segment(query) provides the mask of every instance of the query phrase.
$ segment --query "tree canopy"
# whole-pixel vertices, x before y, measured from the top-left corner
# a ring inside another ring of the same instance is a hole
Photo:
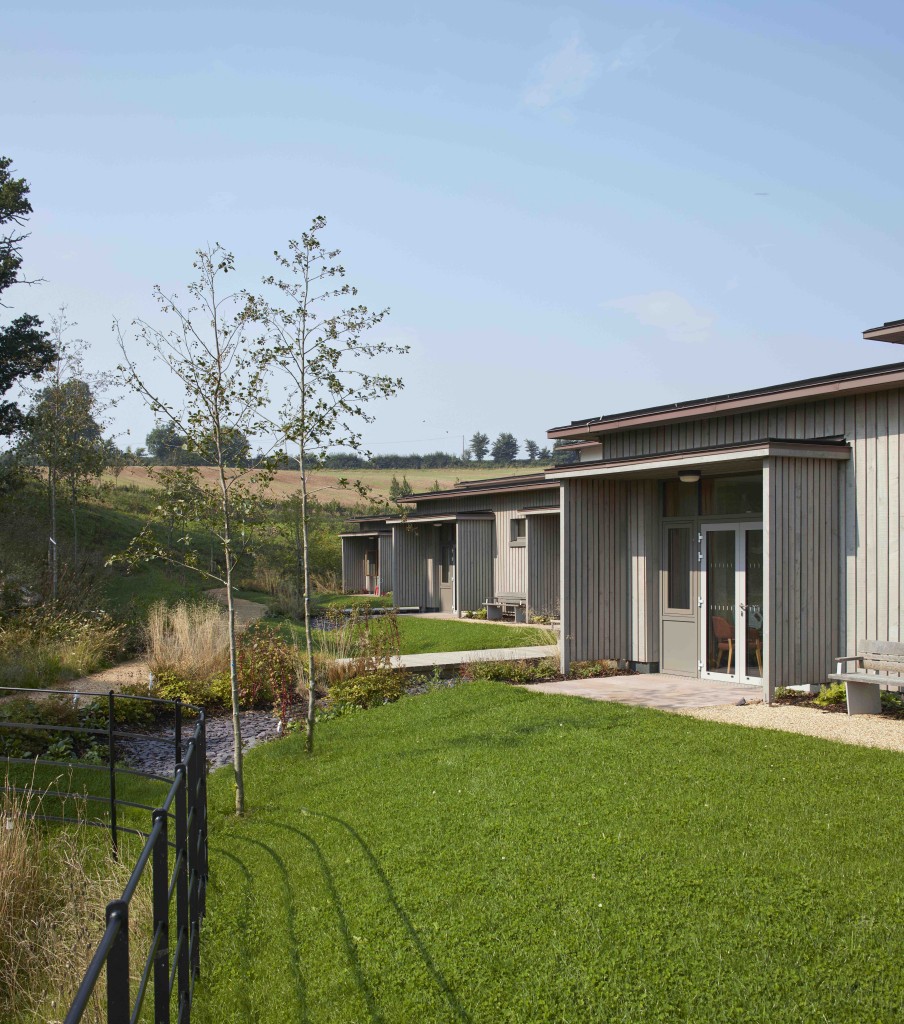
[[[22,314],[0,329],[0,436],[9,436],[22,427],[24,417],[16,402],[5,397],[8,391],[19,381],[28,377],[36,378],[49,366],[54,357],[54,348],[39,319],[31,314]],[[27,236],[21,229],[32,210],[29,198],[29,186],[24,178],[15,178],[10,171],[12,160],[7,157],[0,157],[0,295],[14,284],[25,283],[20,273],[22,264],[22,245]]]

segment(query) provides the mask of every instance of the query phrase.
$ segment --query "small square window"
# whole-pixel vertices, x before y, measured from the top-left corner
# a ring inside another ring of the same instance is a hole
[[[511,520],[511,533],[510,538],[512,546],[524,546],[526,543],[526,519],[522,518],[515,518]]]

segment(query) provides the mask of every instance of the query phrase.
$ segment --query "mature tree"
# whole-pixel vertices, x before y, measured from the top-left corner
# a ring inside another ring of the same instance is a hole
[[[182,454],[186,444],[186,438],[169,422],[160,422],[146,435],[146,447],[151,456],[163,465],[180,465]]]
[[[340,251],[326,249],[320,237],[327,220],[318,215],[299,241],[290,241],[288,255],[275,254],[279,276],[266,277],[263,284],[276,294],[273,302],[265,296],[249,297],[247,315],[260,323],[275,366],[284,383],[287,397],[277,416],[276,429],[298,461],[304,571],[305,674],[308,684],[306,750],[313,751],[316,699],[311,618],[311,559],[309,542],[308,473],[333,448],[340,447],[355,452],[363,452],[362,425],[375,419],[367,407],[376,400],[392,397],[404,386],[400,379],[371,368],[374,360],[409,351],[407,347],[369,339],[368,332],[382,322],[389,310],[372,311],[362,304],[345,305],[358,291],[343,280],[346,269],[336,261]]]
[[[50,365],[54,356],[53,345],[40,320],[33,315],[22,314],[7,325],[0,327],[0,436],[10,436],[22,427],[23,415],[16,402],[3,397],[17,383],[29,377],[36,378]],[[21,229],[32,212],[28,183],[22,178],[15,178],[10,172],[11,158],[0,156],[0,295],[14,284],[28,282],[20,276],[22,261],[22,244],[28,236]]]
[[[55,358],[41,379],[41,386],[33,391],[24,433],[18,449],[25,459],[46,468],[50,525],[49,548],[52,599],[57,600],[59,576],[58,496],[62,484],[68,494],[72,519],[72,562],[78,564],[78,522],[79,494],[85,482],[98,478],[113,461],[116,446],[103,437],[101,422],[103,410],[99,397],[107,382],[103,376],[86,374],[82,359],[88,345],[82,340],[69,340],[65,335],[76,325],[67,319],[65,307],[52,319],[51,334]]]
[[[511,463],[517,458],[518,450],[518,443],[513,434],[506,432],[502,432],[493,443],[491,453],[494,461],[498,463]]]
[[[539,450],[538,456],[539,460],[543,462],[547,462],[551,461],[552,457],[551,451],[548,447],[544,447]]]
[[[525,440],[524,445],[529,461],[532,462],[536,461],[539,455],[539,446],[535,441],[529,440]]]
[[[235,438],[260,436],[264,428],[264,409],[268,400],[266,388],[266,352],[246,335],[247,320],[243,314],[244,297],[221,288],[224,278],[234,271],[234,257],[218,245],[198,251],[193,265],[199,276],[189,287],[186,302],[155,287],[154,294],[163,314],[173,317],[173,328],[159,328],[141,319],[133,322],[140,349],[151,352],[169,373],[170,382],[158,392],[131,357],[122,331],[116,327],[125,362],[119,369],[123,379],[163,421],[185,440],[186,450],[216,470],[216,487],[206,487],[196,467],[162,470],[164,487],[159,516],[179,524],[175,545],[163,545],[150,523],[133,542],[123,560],[136,562],[156,557],[193,570],[225,587],[228,621],[236,814],[244,813],[244,788],[236,643],[234,581],[237,567],[249,549],[270,478],[266,472],[249,473],[233,468]],[[218,550],[218,558],[206,560],[195,537],[199,528]]]
[[[566,439],[557,439],[553,446],[552,457],[554,465],[566,465],[573,464],[579,461],[579,456],[577,450],[566,448],[562,451],[562,446],[570,444]]]
[[[469,450],[474,459],[479,462],[483,461],[489,449],[490,441],[488,435],[477,430],[470,440],[469,446]]]

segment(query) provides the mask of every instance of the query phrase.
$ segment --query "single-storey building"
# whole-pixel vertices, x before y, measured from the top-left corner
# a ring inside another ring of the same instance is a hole
[[[837,656],[854,651],[859,639],[904,642],[904,546],[901,526],[904,501],[904,362],[665,405],[580,419],[547,431],[550,438],[574,448],[580,461],[529,476],[474,482],[443,492],[410,496],[408,516],[385,520],[376,532],[389,546],[396,603],[461,613],[505,592],[525,594],[530,610],[560,618],[563,672],[576,660],[619,659],[638,671],[658,671],[713,680],[760,683],[768,700],[777,686],[824,684]],[[867,332],[865,336],[904,341],[904,321]]]
[[[343,593],[380,594],[390,593],[393,589],[392,574],[392,530],[387,524],[387,516],[360,516],[349,519],[349,524],[354,528],[349,532],[341,534],[342,578]]]

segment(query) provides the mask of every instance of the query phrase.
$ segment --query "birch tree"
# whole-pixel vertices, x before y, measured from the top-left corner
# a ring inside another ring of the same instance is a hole
[[[229,642],[236,814],[243,815],[245,806],[239,687],[237,670],[234,584],[235,572],[250,546],[251,535],[271,476],[265,469],[250,473],[234,466],[235,437],[255,438],[265,428],[267,354],[247,333],[243,294],[230,291],[224,280],[235,271],[233,255],[217,245],[198,251],[193,265],[198,275],[184,300],[155,286],[154,295],[162,313],[174,326],[165,329],[140,319],[133,321],[134,341],[166,371],[166,383],[158,386],[130,355],[130,347],[118,323],[115,327],[124,361],[119,370],[124,382],[143,399],[159,421],[170,425],[184,440],[186,450],[215,471],[212,489],[195,466],[164,471],[159,517],[177,522],[179,528],[174,546],[163,545],[149,524],[134,541],[122,559],[131,561],[159,558],[195,571],[225,588]],[[205,559],[193,530],[206,532],[218,550],[218,559]]]
[[[274,253],[279,271],[263,280],[273,301],[264,296],[248,296],[247,315],[261,325],[264,345],[269,352],[274,374],[282,379],[287,395],[275,418],[275,429],[298,463],[302,555],[305,675],[309,690],[306,714],[306,751],[313,752],[316,703],[316,686],[311,619],[311,556],[309,544],[310,517],[308,475],[333,447],[364,453],[362,427],[374,420],[371,403],[396,395],[404,387],[402,379],[380,371],[379,364],[387,357],[408,352],[408,347],[371,339],[368,333],[382,322],[390,310],[373,311],[354,301],[358,291],[345,281],[345,268],[338,261],[339,249],[328,250],[319,237],[327,225],[325,217],[317,216],[298,241],[288,242],[288,255]]]

